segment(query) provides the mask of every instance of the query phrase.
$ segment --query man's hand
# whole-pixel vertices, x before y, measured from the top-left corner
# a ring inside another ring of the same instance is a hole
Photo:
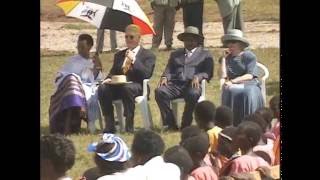
[[[102,64],[99,57],[99,54],[95,54],[92,59],[93,59],[94,67],[97,69],[101,70],[102,68]]]
[[[102,83],[102,84],[109,83],[112,81],[110,80],[112,79],[109,78],[105,79]]]
[[[166,77],[162,77],[160,80],[159,85],[158,83],[158,87],[162,86],[164,86],[162,85],[167,86],[167,78]]]
[[[128,51],[127,49],[126,56],[130,61],[132,63],[134,58],[134,54],[133,51],[129,50]]]
[[[195,76],[192,81],[192,88],[200,88],[199,78],[196,76]]]

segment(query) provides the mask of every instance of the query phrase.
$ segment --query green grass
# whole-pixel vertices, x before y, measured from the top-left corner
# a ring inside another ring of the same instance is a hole
[[[96,27],[87,23],[83,23],[79,24],[66,24],[62,26],[62,28],[69,29],[77,30],[88,29],[96,29]]]
[[[66,61],[71,54],[69,53],[64,53],[63,55],[45,56],[41,56],[41,130],[41,134],[48,134],[48,112],[50,97],[54,90],[54,78],[57,71]],[[257,49],[253,51],[257,56],[260,62],[266,65],[270,72],[270,76],[267,82],[267,100],[269,101],[272,96],[279,93],[279,48],[267,48],[265,49]],[[91,135],[84,133],[77,135],[73,135],[69,137],[74,142],[77,151],[76,156],[76,162],[72,169],[67,173],[74,178],[79,177],[86,169],[93,166],[92,154],[89,154],[86,150],[87,145],[91,142],[97,140],[101,137],[97,134]],[[168,52],[161,51],[156,54],[157,58],[155,71],[150,81],[151,90],[150,101],[149,101],[153,119],[156,129],[160,129],[161,123],[159,110],[154,99],[154,90],[163,71],[167,62],[169,56]],[[213,101],[216,105],[220,105],[220,93],[217,72],[217,61],[218,57],[221,53],[222,49],[211,49],[215,59],[215,74],[213,80],[206,87],[207,100]],[[166,148],[178,144],[180,137],[179,133],[160,133],[166,144]],[[101,55],[102,64],[103,62],[104,71],[108,72],[112,64],[114,54],[108,53]],[[135,120],[135,128],[142,128],[143,126],[140,113],[140,109],[136,107]],[[132,142],[132,135],[126,134],[120,134],[120,135],[130,147]],[[82,123],[82,132],[85,132],[86,123]],[[180,111],[182,111],[182,106],[181,104]]]
[[[279,21],[279,12],[280,0],[242,0],[243,6],[243,15],[245,21],[262,21],[260,20],[268,21],[270,20],[275,21]],[[66,18],[63,12],[60,8],[55,5],[56,0],[41,0],[41,20],[58,21],[76,21],[80,22],[82,20],[77,20],[74,18]],[[216,21],[221,21],[220,13],[215,0],[205,0],[204,9],[204,21],[206,22],[213,21],[218,22]],[[137,0],[137,1],[146,14],[152,12],[150,5],[149,0]],[[176,21],[182,21],[182,11],[181,9],[177,12]],[[147,15],[152,22],[153,18],[153,15]]]

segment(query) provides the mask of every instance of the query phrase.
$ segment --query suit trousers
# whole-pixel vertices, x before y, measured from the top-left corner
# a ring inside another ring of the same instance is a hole
[[[162,39],[162,38],[164,32],[165,45],[168,46],[172,46],[173,38],[173,34],[175,23],[175,17],[176,11],[174,7],[155,5],[154,10],[154,29],[156,34],[154,35],[153,36],[152,43],[152,47],[158,48],[160,46]]]
[[[105,120],[106,128],[105,126],[105,131],[110,132],[115,132],[114,113],[114,111],[112,101],[115,100],[121,99],[123,101],[124,111],[124,115],[126,118],[126,123],[125,127],[126,131],[133,131],[134,124],[133,119],[134,121],[135,100],[135,97],[142,95],[142,85],[139,83],[134,83],[136,82],[122,85],[117,85],[103,84],[99,86],[98,90],[98,94],[99,100]]]
[[[161,86],[155,90],[155,98],[161,112],[161,116],[163,121],[163,126],[169,126],[169,128],[177,128],[177,122],[170,107],[170,101],[177,98],[181,98],[183,97],[185,101],[185,105],[183,114],[182,119],[181,129],[191,125],[193,118],[193,111],[201,94],[201,88],[192,88],[190,83],[185,83],[187,82],[181,83],[175,83],[169,82],[167,86]]]
[[[228,15],[225,17],[223,17],[223,22],[224,34],[226,34],[229,29],[238,29],[242,31],[242,32],[244,31],[244,27],[242,14],[241,9],[241,1],[240,4],[236,6],[235,7],[230,15]]]

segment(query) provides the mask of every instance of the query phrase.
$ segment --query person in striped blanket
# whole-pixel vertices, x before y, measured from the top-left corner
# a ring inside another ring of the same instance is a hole
[[[93,38],[88,34],[81,34],[78,38],[77,46],[78,54],[69,58],[66,64],[59,70],[55,81],[56,89],[55,93],[51,97],[49,111],[49,124],[51,133],[57,133],[66,134],[77,133],[80,131],[81,123],[81,119],[87,120],[90,131],[94,130],[94,120],[99,116],[99,108],[96,91],[97,87],[96,84],[97,80],[102,79],[101,74],[102,66],[97,53],[93,58],[90,58],[90,50],[93,45]]]

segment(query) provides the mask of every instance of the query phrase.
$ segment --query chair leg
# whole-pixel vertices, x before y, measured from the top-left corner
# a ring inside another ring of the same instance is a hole
[[[153,128],[153,123],[151,111],[149,103],[147,103],[148,117],[149,117],[150,127]]]
[[[180,126],[180,119],[178,115],[178,103],[171,103],[172,107],[173,113],[176,119],[178,127]]]
[[[146,129],[151,129],[151,122],[149,118],[149,110],[148,105],[146,100],[143,100],[140,104],[141,111],[143,119],[144,127]]]
[[[100,104],[99,102],[99,119],[98,117],[99,120],[100,130],[103,130],[104,129],[104,125],[103,122],[104,124],[103,116]]]
[[[117,103],[115,104],[117,117],[119,124],[120,128],[120,132],[124,132],[125,128],[124,129],[125,125],[124,122],[125,124],[125,122],[124,118],[123,113],[124,112],[122,103]]]

